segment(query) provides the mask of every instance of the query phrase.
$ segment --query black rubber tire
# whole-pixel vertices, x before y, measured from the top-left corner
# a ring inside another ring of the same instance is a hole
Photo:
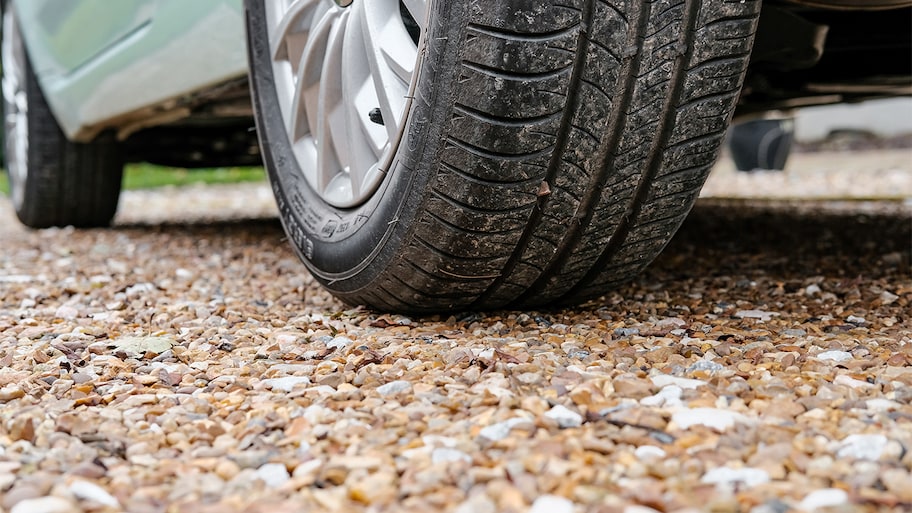
[[[289,148],[273,84],[261,0],[246,1],[253,93],[259,135],[266,165],[289,238],[314,276],[343,301],[387,310],[425,312],[528,306],[575,302],[595,297],[635,276],[661,251],[688,213],[718,153],[736,104],[750,52],[761,2],[754,0],[621,1],[583,0],[472,0],[432,1],[428,35],[405,138],[381,188],[365,205],[347,210],[330,208],[306,185]]]
[[[767,120],[755,120],[734,124],[731,129],[729,136],[729,146],[734,161],[738,170],[742,171],[765,170],[783,170],[787,162],[794,139],[793,120],[789,119],[769,119]]]
[[[14,202],[16,214],[24,225],[34,228],[43,228],[55,226],[96,227],[109,225],[116,212],[120,192],[124,161],[120,145],[111,136],[106,135],[90,143],[75,143],[68,140],[56,121],[35,76],[30,62],[26,56],[24,88],[28,104],[28,147],[25,160],[27,169],[21,203]],[[4,122],[4,163],[9,176],[16,163],[11,161],[11,145],[15,144],[9,123]],[[2,37],[20,37],[18,30],[10,34],[4,33]],[[5,120],[8,107],[5,100],[3,106]],[[15,181],[10,177],[10,188],[16,187]]]

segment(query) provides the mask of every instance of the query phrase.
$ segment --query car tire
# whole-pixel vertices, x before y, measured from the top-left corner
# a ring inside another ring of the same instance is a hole
[[[315,277],[341,300],[385,310],[423,312],[541,306],[557,303],[575,303],[599,296],[634,277],[664,248],[689,211],[719,151],[741,90],[761,2],[748,0],[632,1],[481,0],[431,1],[418,48],[418,63],[405,125],[392,162],[375,192],[359,204],[343,208],[330,204],[307,180],[291,143],[281,109],[264,0],[246,0],[253,99],[263,156],[285,229],[296,251]]]
[[[4,122],[4,158],[14,207],[19,220],[33,229],[57,226],[95,227],[108,225],[116,212],[124,162],[119,144],[111,137],[105,136],[91,143],[75,143],[68,140],[58,124],[42,92],[27,55],[14,10],[11,3],[3,8],[2,55],[2,71]]]
[[[794,119],[765,119],[763,120],[754,120],[736,124],[732,126],[729,137],[729,147],[736,166],[739,171],[767,170],[784,170],[790,153],[794,138]]]

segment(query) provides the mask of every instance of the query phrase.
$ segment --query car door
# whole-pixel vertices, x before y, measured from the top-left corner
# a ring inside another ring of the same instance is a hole
[[[49,104],[65,133],[73,140],[88,141],[104,129],[128,130],[145,122],[151,114],[169,110],[168,103],[247,72],[242,0],[10,0],[15,2],[22,32],[32,64]]]

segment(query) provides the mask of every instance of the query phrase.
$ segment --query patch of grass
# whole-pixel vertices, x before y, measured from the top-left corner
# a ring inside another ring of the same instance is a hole
[[[215,184],[253,182],[265,181],[265,174],[263,168],[220,168],[191,170],[158,166],[145,163],[129,164],[125,169],[123,184],[123,189],[147,189],[165,186],[180,186],[200,183],[205,184]],[[5,171],[0,173],[0,192],[8,195],[9,187]]]
[[[256,182],[265,180],[266,176],[263,168],[221,168],[189,170],[185,169],[164,167],[143,163],[128,165],[125,170],[123,185],[123,189],[147,189],[170,185],[179,186],[201,183],[202,184],[214,184]]]

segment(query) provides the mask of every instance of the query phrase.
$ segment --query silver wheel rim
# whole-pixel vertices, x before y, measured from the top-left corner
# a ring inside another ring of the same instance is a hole
[[[340,208],[354,207],[368,200],[378,188],[391,164],[407,121],[419,58],[414,26],[409,33],[409,23],[413,20],[420,26],[425,26],[428,0],[390,0],[266,0],[266,14],[276,91],[285,126],[298,166],[311,188],[327,203]]]
[[[5,106],[5,154],[13,204],[18,211],[23,206],[28,170],[27,160],[28,142],[28,100],[25,88],[26,57],[11,2],[3,14],[3,34],[1,48],[3,65],[2,78],[2,90]]]

